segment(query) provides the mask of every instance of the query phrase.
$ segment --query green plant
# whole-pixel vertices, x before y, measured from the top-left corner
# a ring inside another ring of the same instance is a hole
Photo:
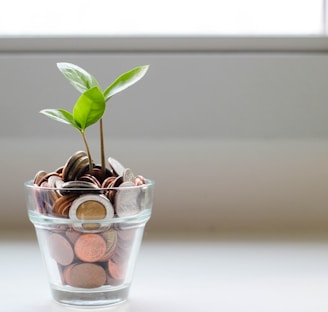
[[[131,86],[141,79],[146,73],[150,65],[139,66],[124,73],[114,80],[107,88],[103,90],[95,77],[79,66],[69,63],[57,63],[57,66],[60,71],[68,80],[81,94],[74,106],[72,112],[62,109],[44,109],[39,112],[50,118],[72,126],[78,130],[81,134],[85,145],[89,160],[89,167],[91,174],[93,171],[93,164],[91,155],[85,132],[86,128],[98,122],[99,123],[101,158],[101,162],[103,173],[104,174],[106,166],[105,165],[104,139],[103,130],[103,118],[106,108],[106,102],[112,98],[115,95]]]

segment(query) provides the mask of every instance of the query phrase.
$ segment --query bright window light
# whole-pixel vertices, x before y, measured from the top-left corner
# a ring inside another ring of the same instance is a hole
[[[110,1],[106,0],[58,0],[54,1],[34,0],[9,0],[1,4],[0,36],[71,35],[260,35],[264,34],[273,35],[301,35],[322,34],[324,30],[324,0],[193,0],[167,0],[163,1],[141,0]]]

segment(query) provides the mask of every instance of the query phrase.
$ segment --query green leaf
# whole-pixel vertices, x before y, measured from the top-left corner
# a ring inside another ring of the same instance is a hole
[[[89,126],[95,123],[101,119],[105,111],[105,106],[106,108],[104,97],[101,90],[97,87],[93,87],[82,94],[77,101],[73,109],[73,118],[75,123],[79,126],[82,131],[86,129]]]
[[[57,63],[57,66],[60,71],[69,81],[78,91],[82,93],[95,86],[99,86],[99,85],[97,81],[94,76],[93,76],[79,66],[70,63],[66,63],[62,62],[64,63]]]
[[[80,130],[79,126],[76,124],[71,113],[63,109],[44,109],[40,111],[40,113],[54,120],[67,124],[71,125],[76,128]]]
[[[143,65],[145,66],[140,66],[133,69],[127,72],[126,72],[120,76],[109,86],[105,89],[104,94],[105,100],[106,102],[114,95],[126,89],[134,84],[142,78],[146,73],[149,67],[149,65]]]

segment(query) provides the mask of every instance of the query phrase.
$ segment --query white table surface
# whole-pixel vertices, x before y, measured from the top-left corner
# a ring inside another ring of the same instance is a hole
[[[145,240],[142,245],[128,302],[109,308],[100,308],[95,311],[139,312],[210,311],[234,312],[238,311],[267,312],[276,311],[301,312],[305,311],[314,312],[328,311],[328,239],[322,239],[241,239],[182,239],[171,237],[171,239]],[[0,245],[1,254],[0,259],[0,311],[11,312],[45,312],[86,311],[86,309],[68,308],[53,302],[48,286],[45,272],[37,244],[34,240],[8,240],[1,238]]]

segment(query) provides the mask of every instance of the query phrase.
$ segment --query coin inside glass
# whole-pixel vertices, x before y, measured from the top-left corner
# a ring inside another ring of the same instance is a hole
[[[136,187],[134,183],[132,182],[123,182],[120,189],[117,193],[115,198],[115,202],[116,212],[119,217],[125,217],[134,215],[138,213],[141,209],[140,203],[141,201],[141,193],[140,188]]]
[[[90,220],[101,219],[105,218],[106,214],[106,209],[103,204],[98,201],[93,200],[89,200],[84,202],[77,208],[76,213],[77,218],[83,220]]]
[[[69,213],[69,217],[74,220],[78,221],[85,220],[99,220],[107,218],[112,218],[114,214],[114,209],[107,197],[100,195],[91,194],[87,194],[79,197],[74,201],[70,209]],[[73,225],[74,229],[81,231],[87,230],[88,231],[94,231],[99,230],[103,227],[109,227],[101,224],[89,222],[85,223],[79,222]]]

